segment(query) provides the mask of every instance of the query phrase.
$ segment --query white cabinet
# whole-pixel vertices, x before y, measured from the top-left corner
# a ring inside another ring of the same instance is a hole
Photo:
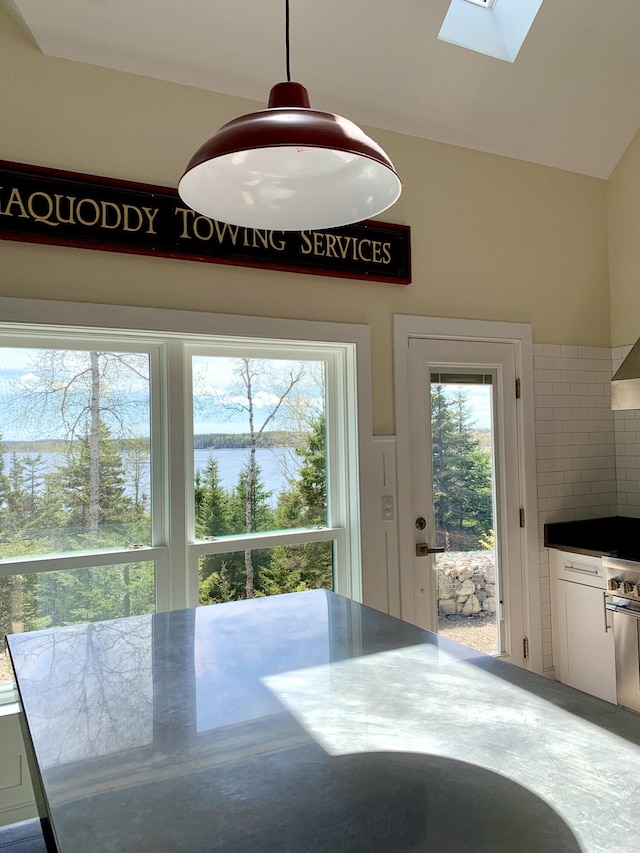
[[[610,621],[607,617],[604,598],[606,585],[601,558],[556,551],[552,551],[552,623],[554,663],[558,681],[616,704],[615,659],[613,634]]]

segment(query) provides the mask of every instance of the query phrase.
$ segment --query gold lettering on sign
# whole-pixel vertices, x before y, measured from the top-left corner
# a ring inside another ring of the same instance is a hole
[[[208,217],[200,215],[201,216],[195,216],[193,220],[193,230],[195,235],[198,239],[206,241],[212,238],[214,231],[213,221]],[[208,233],[200,233],[200,224],[203,223],[208,229]]]
[[[222,223],[217,220],[212,220],[214,224],[216,235],[219,243],[223,243],[226,234],[228,233],[231,239],[232,245],[236,246],[236,243],[239,231],[239,226],[232,226],[227,223]],[[245,230],[245,240],[246,238],[246,228]]]
[[[258,240],[261,242],[263,249],[268,249],[268,234],[266,230],[262,231],[258,229],[253,229],[253,248],[259,248],[256,241]]]
[[[283,236],[278,239],[273,230],[263,229],[254,229],[232,225],[198,214],[190,208],[176,207],[173,212],[179,219],[182,230],[179,238],[189,240],[195,238],[204,242],[215,240],[219,245],[229,244],[234,247],[238,245],[251,249],[285,251],[286,247],[286,239],[283,232],[276,232]],[[145,212],[149,209],[143,208]]]
[[[13,206],[17,204],[20,211],[19,216],[21,218],[30,218],[23,203],[19,192],[17,188],[13,188],[4,211],[0,210],[0,214],[4,215],[13,216],[11,209]]]
[[[136,206],[125,204],[123,206],[123,211],[124,231],[139,231],[143,224],[143,217],[140,209]],[[135,227],[131,224],[132,214],[134,214],[137,218],[137,223]]]
[[[193,215],[193,210],[187,208],[177,207],[174,212],[177,214],[182,214],[182,233],[180,234],[180,238],[185,239],[192,239],[188,232],[188,217],[190,214]]]
[[[309,232],[303,231],[299,233],[304,244],[301,248],[301,254],[306,255],[310,254],[312,251],[312,245],[311,240],[309,236]]]
[[[286,240],[284,236],[284,232],[280,232],[283,236],[279,241],[275,241],[274,233],[271,229],[269,232],[269,243],[271,247],[275,250],[280,251],[284,251],[286,244]]]
[[[159,208],[150,209],[152,208],[143,207],[142,209],[148,220],[148,224],[149,226],[146,232],[148,234],[154,234],[158,233],[154,230],[154,221],[156,216],[159,211]]]
[[[30,195],[28,201],[28,206],[29,212],[34,220],[55,227],[59,226],[58,222],[51,221],[50,217],[52,216],[54,209],[54,203],[52,198],[45,192],[35,192]],[[36,209],[36,199],[44,199],[46,210],[43,207],[39,213]]]
[[[311,255],[342,260],[350,259],[357,262],[381,264],[387,265],[391,263],[391,242],[383,242],[366,238],[360,239],[353,236],[319,232],[301,231],[300,235],[301,241],[300,251],[302,255]]]
[[[360,259],[366,262],[372,262],[372,256],[366,257],[363,254],[363,247],[366,243],[370,246],[372,241],[367,239],[359,241],[358,251]]]
[[[54,194],[55,201],[56,217],[59,224],[76,224],[74,217],[74,209],[76,198],[69,196],[64,197],[69,202],[68,218],[63,218],[61,210],[61,201],[63,196],[59,194]]]
[[[326,251],[327,257],[333,257],[338,258],[335,248],[336,236],[332,234],[326,234]]]
[[[102,216],[101,221],[101,227],[107,229],[115,229],[119,228],[122,220],[122,215],[119,206],[112,202],[105,201],[101,201]],[[115,213],[115,218],[111,223],[109,220],[108,211],[111,211]]]
[[[90,227],[96,226],[100,218],[100,209],[97,203],[93,199],[87,198],[79,200],[76,210],[77,220],[83,225]],[[92,206],[95,214],[95,218],[93,221],[89,221],[83,218],[81,211],[84,206]]]

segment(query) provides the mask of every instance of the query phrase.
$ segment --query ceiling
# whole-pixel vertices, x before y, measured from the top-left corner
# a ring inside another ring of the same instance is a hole
[[[307,86],[313,107],[348,116],[357,123],[607,178],[640,126],[640,2],[630,0],[545,0],[514,65],[436,40],[450,0],[291,0],[291,77]],[[43,53],[265,102],[271,85],[284,79],[284,0],[54,0],[0,0],[26,26]]]

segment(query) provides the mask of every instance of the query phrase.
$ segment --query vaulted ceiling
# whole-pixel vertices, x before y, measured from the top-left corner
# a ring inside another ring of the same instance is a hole
[[[545,0],[514,65],[436,39],[451,0],[291,0],[291,77],[307,86],[313,107],[345,115],[359,123],[596,176],[607,178],[640,126],[640,3],[636,0]],[[271,85],[285,78],[284,45],[284,0],[54,0],[0,0],[24,24],[43,53],[265,102]]]

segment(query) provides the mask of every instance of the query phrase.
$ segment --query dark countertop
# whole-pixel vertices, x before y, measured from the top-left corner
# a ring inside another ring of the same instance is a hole
[[[640,561],[640,519],[621,516],[611,516],[599,518],[566,522],[544,524],[544,545],[549,548],[576,553],[597,556],[613,556],[622,559]]]
[[[11,636],[8,644],[61,853],[352,853],[437,852],[503,853],[637,853],[640,834],[637,789],[640,776],[640,716],[459,645],[331,593],[315,591]]]

